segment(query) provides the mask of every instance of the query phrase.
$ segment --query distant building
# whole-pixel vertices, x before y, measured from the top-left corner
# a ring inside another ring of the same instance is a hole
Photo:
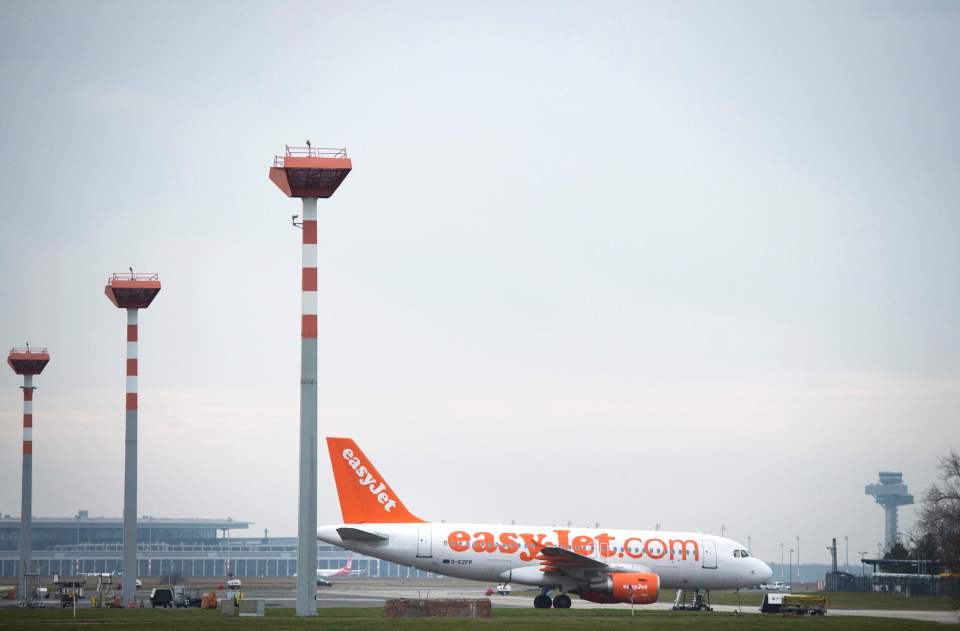
[[[79,511],[74,518],[33,518],[32,549],[37,551],[52,550],[59,546],[90,544],[122,544],[122,518],[89,517],[88,511]],[[216,544],[220,531],[237,530],[246,530],[253,522],[231,519],[177,519],[143,516],[138,521],[138,542],[143,543],[169,543],[197,545]],[[19,543],[19,517],[0,516],[0,551],[17,550]]]
[[[138,576],[157,577],[172,575],[222,577],[229,573],[238,576],[293,576],[297,571],[297,537],[236,537],[232,531],[249,529],[253,522],[231,519],[186,518],[182,519],[145,517],[138,519]],[[122,572],[122,518],[89,517],[86,511],[81,511],[73,518],[35,518],[32,537],[34,568],[43,576]],[[17,577],[20,518],[4,514],[0,519],[0,577]],[[372,577],[430,577],[434,574],[353,553],[353,569]],[[318,543],[318,567],[322,569],[342,566],[350,553],[334,546]]]

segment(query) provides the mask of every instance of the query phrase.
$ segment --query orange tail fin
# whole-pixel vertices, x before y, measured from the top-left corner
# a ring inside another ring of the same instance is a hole
[[[396,494],[352,439],[328,437],[327,442],[344,523],[411,523],[424,521],[409,512]]]

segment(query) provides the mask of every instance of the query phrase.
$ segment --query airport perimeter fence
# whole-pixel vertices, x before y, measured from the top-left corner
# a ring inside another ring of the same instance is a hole
[[[906,574],[859,576],[842,573],[826,574],[825,586],[827,592],[870,592],[893,593],[901,594],[905,596],[918,595],[930,595],[948,597],[954,600],[960,600],[960,577],[929,575],[910,575]]]

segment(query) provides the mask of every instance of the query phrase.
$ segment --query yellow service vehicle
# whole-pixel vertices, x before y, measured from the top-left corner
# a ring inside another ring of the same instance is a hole
[[[783,594],[785,593],[765,593],[761,609],[761,613],[776,613],[796,615],[825,615],[827,610],[827,598],[820,596]]]

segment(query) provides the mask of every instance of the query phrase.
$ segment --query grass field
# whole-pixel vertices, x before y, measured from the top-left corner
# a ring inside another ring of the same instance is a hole
[[[267,618],[224,618],[215,610],[78,610],[76,626],[85,630],[134,628],[143,630],[162,629],[173,631],[208,631],[245,628],[296,630],[322,628],[351,630],[370,629],[444,629],[505,628],[518,630],[533,629],[594,629],[601,625],[606,629],[632,628],[679,629],[748,629],[770,630],[815,628],[819,631],[839,629],[896,630],[933,629],[941,626],[935,623],[877,618],[835,617],[790,617],[719,613],[638,611],[634,618],[625,610],[568,610],[494,609],[494,618],[483,620],[461,620],[440,618],[420,619],[387,619],[381,608],[323,608],[316,619],[295,618],[291,609],[268,609]],[[0,609],[0,629],[47,629],[73,626],[72,610],[33,610]]]

